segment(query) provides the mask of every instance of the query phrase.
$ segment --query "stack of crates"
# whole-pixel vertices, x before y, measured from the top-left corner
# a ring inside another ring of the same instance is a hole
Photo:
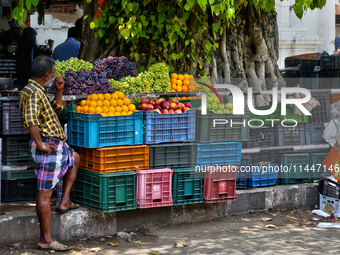
[[[340,88],[340,84],[339,80],[340,76],[340,56],[321,56],[320,64],[321,68],[320,83],[320,89],[333,89]]]
[[[35,200],[37,195],[37,181],[34,170],[32,167],[34,163],[30,155],[29,148],[29,143],[31,138],[24,127],[21,114],[19,107],[19,101],[0,101],[0,112],[1,114],[0,119],[1,127],[0,127],[2,155],[1,160],[1,165],[11,169],[11,171],[1,172],[1,178],[2,182],[1,189],[1,201],[14,201]],[[28,168],[28,170],[15,170],[24,167]]]

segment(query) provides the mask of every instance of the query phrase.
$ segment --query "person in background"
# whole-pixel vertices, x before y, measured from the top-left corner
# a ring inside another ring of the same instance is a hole
[[[38,181],[38,193],[36,207],[36,211],[40,225],[40,239],[38,243],[38,247],[43,250],[66,251],[72,249],[67,246],[53,240],[50,233],[51,212],[50,199],[54,188],[59,181],[63,179],[63,186],[62,199],[57,209],[58,212],[63,213],[79,208],[79,205],[73,203],[70,199],[70,192],[77,175],[77,170],[80,163],[80,157],[66,142],[66,136],[60,123],[57,115],[63,110],[62,101],[62,97],[64,85],[64,79],[60,76],[56,77],[55,82],[57,89],[54,100],[50,101],[45,92],[45,88],[51,86],[55,75],[55,62],[52,58],[42,55],[33,60],[31,70],[32,76],[28,83],[21,92],[19,105],[21,112],[24,125],[32,138],[30,142],[30,149],[31,155],[35,162],[35,171]]]
[[[23,87],[28,83],[28,80],[31,76],[31,64],[35,58],[43,53],[37,45],[36,40],[37,33],[32,27],[28,27],[23,30],[23,33],[19,41],[17,49],[15,53],[16,61],[16,66],[17,84]]]
[[[75,23],[75,27],[79,29],[81,34],[82,32],[83,16],[81,18],[77,19]]]
[[[77,27],[72,27],[68,29],[68,38],[62,43],[55,48],[53,54],[53,59],[61,61],[67,60],[71,58],[72,57],[78,58],[79,57],[80,45],[80,31]]]
[[[12,18],[8,23],[10,27],[10,29],[1,33],[0,34],[0,44],[3,45],[3,48],[1,52],[0,53],[7,54],[9,53],[6,47],[13,43],[18,43],[19,39],[22,34],[23,33],[22,28],[14,18]]]

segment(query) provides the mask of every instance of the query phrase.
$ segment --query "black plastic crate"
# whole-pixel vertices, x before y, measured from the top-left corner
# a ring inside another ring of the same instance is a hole
[[[340,197],[340,183],[334,181],[326,178],[321,178],[319,182],[319,186],[318,191],[323,195],[330,197],[339,199]]]
[[[297,67],[301,64],[301,60],[303,59],[285,59],[285,68],[292,67]]]
[[[16,180],[27,179],[31,179],[36,177],[34,169],[27,169],[27,170],[9,171],[5,171],[1,172],[1,179],[4,180]]]
[[[322,136],[324,131],[324,125],[322,124],[306,124],[305,133],[306,131],[306,143],[307,145],[314,144],[325,144],[327,143]]]
[[[326,89],[339,88],[340,86],[340,70],[321,70],[320,75],[319,88],[322,89]]]
[[[270,163],[274,163],[275,161],[275,152],[273,151],[262,151],[258,153],[252,153],[247,155],[250,157],[250,164],[253,165],[257,165],[265,162]]]
[[[300,70],[297,68],[283,68],[285,69],[280,69],[281,76],[283,77],[286,83],[286,87],[294,87],[298,85],[299,84],[300,76]]]
[[[246,188],[247,184],[247,172],[242,167],[242,166],[245,167],[250,165],[250,160],[251,160],[250,156],[244,155],[242,155],[241,158],[241,164],[237,166],[240,168],[238,168],[236,184],[236,188]]]
[[[150,165],[150,169],[156,169],[171,168],[169,169],[187,168],[196,165],[196,160],[193,156],[196,152],[196,148],[194,143],[171,143],[169,144],[150,145],[150,159],[149,163]]]
[[[304,145],[306,144],[305,125],[306,124],[298,124],[294,127],[284,127],[279,124],[275,124],[272,128],[274,135],[275,146],[289,146]]]
[[[340,57],[338,56],[321,56],[320,65],[322,70],[323,69],[337,69],[339,64],[337,63],[340,62]]]
[[[11,135],[7,135],[2,137],[2,164],[5,165],[26,165],[33,164],[34,162],[30,154],[29,149],[29,143],[30,139],[31,139],[29,135],[17,135],[15,136]]]
[[[301,59],[300,66],[301,73],[302,72],[314,72],[314,67],[316,66],[320,66],[320,60],[306,59]]]
[[[328,94],[326,95],[313,95],[314,98],[318,100],[320,104],[312,109],[310,113],[313,115],[307,117],[307,122],[308,124],[317,123],[322,123],[322,124],[330,121],[331,119],[331,115],[330,98]]]
[[[299,81],[299,86],[303,88],[310,89],[319,89],[319,72],[315,72],[314,71],[310,72],[301,72],[300,78]]]
[[[21,112],[19,106],[19,102],[17,101],[10,101],[8,102],[2,101],[2,126],[1,131],[2,129],[2,135],[19,134],[27,134],[27,132],[25,128],[24,127]]]
[[[2,180],[1,191],[1,197],[2,201],[6,202],[23,201],[31,201],[36,200],[38,191],[37,186],[37,178],[31,178],[33,179],[11,180]]]

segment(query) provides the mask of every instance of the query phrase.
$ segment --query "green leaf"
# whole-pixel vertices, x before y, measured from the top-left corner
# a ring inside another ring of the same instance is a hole
[[[190,58],[191,57],[190,54],[185,55],[188,57],[186,58]]]
[[[182,16],[185,21],[189,18],[190,14],[189,12],[183,12],[183,15]]]
[[[266,8],[265,8],[267,12],[272,12],[270,11],[274,10],[275,2],[270,2],[266,4]]]
[[[135,53],[134,56],[137,62],[139,61],[140,57],[141,56],[137,53]]]
[[[192,7],[195,5],[195,0],[187,0],[187,4],[191,5],[189,6]]]
[[[190,4],[186,3],[184,6],[184,8],[186,11],[190,10],[191,6]]]
[[[207,48],[207,52],[208,50],[209,52],[212,47],[212,44],[210,42],[206,42],[205,47],[206,50]]]
[[[150,17],[152,21],[155,21],[156,17],[154,15],[150,15],[152,16]]]
[[[207,1],[208,0],[198,0],[198,3],[202,10],[205,10],[206,9]]]
[[[217,43],[215,43],[215,47],[218,48],[219,48],[219,44]]]
[[[209,0],[210,5],[213,5],[215,1],[213,0]]]
[[[118,18],[118,24],[123,24],[124,22],[124,18]]]
[[[130,30],[128,29],[124,29],[122,32],[122,34],[126,41],[129,37],[130,35]]]
[[[142,22],[147,18],[143,15],[141,15],[140,18],[140,19]]]
[[[137,28],[138,26],[138,31],[141,32],[142,28],[142,24],[140,23],[138,23],[138,24]]]
[[[33,6],[37,6],[39,2],[39,0],[32,0],[32,2]]]
[[[133,3],[134,7],[132,11],[134,13],[136,13],[139,9],[139,5],[136,1],[136,3]]]
[[[185,41],[185,46],[189,45],[190,41],[188,40]]]
[[[106,42],[107,45],[109,43],[109,39],[106,39],[105,43]]]
[[[26,6],[28,10],[31,8],[31,2],[32,4],[31,0],[26,0]]]
[[[122,51],[124,46],[124,44],[122,42],[120,45],[120,51]]]
[[[105,35],[105,30],[101,29],[99,29],[99,36],[102,37]]]
[[[303,9],[301,4],[296,2],[295,3],[293,6],[294,11],[296,15],[299,19],[301,19],[303,15]]]
[[[145,37],[146,35],[145,29],[144,31],[143,29],[140,33],[141,38],[142,37]]]
[[[172,45],[176,42],[176,38],[172,37],[170,40],[170,44]]]
[[[134,4],[133,3],[129,3],[128,5],[127,3],[127,7],[129,11],[132,11],[134,8]]]
[[[136,16],[132,16],[131,18],[130,16],[130,21],[133,23],[137,22],[136,21]]]
[[[194,39],[191,39],[191,43],[194,44]]]
[[[93,29],[95,29],[95,25],[94,22],[91,22],[90,24],[90,28]]]
[[[166,48],[169,44],[169,42],[168,41],[164,41],[163,44],[164,48]]]
[[[20,17],[21,11],[22,10],[18,7],[15,7],[13,10],[12,15],[16,20],[19,20],[21,16]]]
[[[138,31],[136,28],[133,28],[131,31],[131,36],[133,37],[137,35]]]
[[[145,27],[149,24],[148,21],[143,21],[143,26]]]
[[[216,32],[218,31],[219,25],[220,24],[214,23],[213,24],[213,31]]]
[[[153,56],[150,60],[151,63],[154,63],[156,60],[155,56],[154,58]]]
[[[163,13],[162,13],[158,15],[158,19],[159,23],[163,23],[166,19],[166,15]]]
[[[234,8],[230,8],[226,11],[227,17],[227,19],[230,19],[234,16],[235,12]]]
[[[123,6],[127,4],[128,2],[128,0],[122,0],[121,2]]]
[[[115,22],[116,20],[116,18],[112,16],[110,16],[109,19],[109,23],[111,24]]]

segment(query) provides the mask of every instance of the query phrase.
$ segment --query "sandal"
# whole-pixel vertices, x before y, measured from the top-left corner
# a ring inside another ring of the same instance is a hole
[[[60,213],[65,213],[71,210],[74,210],[79,208],[79,204],[74,204],[76,203],[71,202],[71,204],[69,208],[67,209],[63,209],[57,208],[56,211]]]
[[[65,252],[70,250],[73,249],[56,241],[54,241],[46,247],[44,246],[39,246],[40,251],[41,250],[45,250],[46,251],[51,250],[57,252]]]

